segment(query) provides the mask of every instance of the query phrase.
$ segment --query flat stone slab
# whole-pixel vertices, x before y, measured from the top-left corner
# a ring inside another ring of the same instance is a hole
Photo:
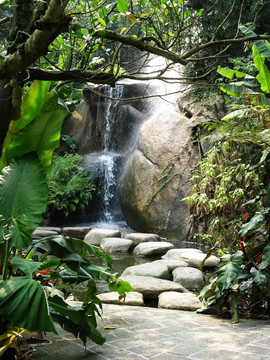
[[[109,238],[114,237],[121,238],[121,232],[117,230],[113,229],[97,228],[93,228],[95,229],[92,229],[85,235],[84,240],[86,243],[97,246],[100,246],[101,242],[104,238]]]
[[[143,276],[121,276],[121,279],[126,281],[130,284],[134,291],[142,293],[145,299],[157,299],[159,295],[163,292],[167,291],[188,292],[183,286],[177,283],[168,280],[153,278],[155,277]]]
[[[189,290],[197,290],[201,288],[204,284],[204,277],[202,272],[198,269],[191,267],[181,267],[173,270],[172,274],[173,276],[173,281],[180,284],[184,287]]]
[[[41,229],[43,230],[36,229],[33,233],[32,235],[32,239],[41,239],[45,237],[54,236],[56,236],[60,234],[56,231],[50,230],[45,230]]]
[[[155,256],[164,254],[169,250],[175,247],[172,243],[160,241],[161,242],[147,242],[141,243],[135,247],[134,252],[133,250],[134,255],[145,257]]]
[[[47,226],[40,226],[35,229],[37,230],[50,231],[54,231],[58,233],[59,234],[63,233],[62,232],[62,228],[61,227]]]
[[[162,279],[169,279],[169,272],[168,267],[164,264],[156,262],[152,262],[150,263],[145,263],[128,267],[129,268],[126,268],[122,274],[122,276],[130,276],[128,275],[134,276],[132,275],[139,276],[149,276]]]
[[[161,260],[156,260],[152,263],[158,263],[163,264],[167,266],[170,273],[176,268],[181,267],[187,267],[188,265],[188,263],[182,260],[164,259],[159,259]]]
[[[90,227],[63,227],[62,232],[63,230],[63,235],[71,237],[78,238],[83,240],[85,236],[91,229]]]
[[[127,253],[133,246],[133,242],[132,240],[124,239],[117,237],[108,237],[110,238],[105,238],[101,241],[100,246],[105,252],[112,254],[116,254]]]
[[[127,291],[125,300],[123,299],[119,300],[119,296],[118,292],[111,292],[107,293],[99,294],[97,296],[100,300],[102,303],[113,304],[125,305],[138,306],[142,306],[144,305],[143,296],[141,293],[137,292],[128,292]]]
[[[132,233],[125,235],[125,238],[133,241],[135,246],[136,246],[141,243],[146,242],[152,242],[159,241],[161,240],[159,236],[155,234],[147,233]]]
[[[192,267],[199,268],[201,263],[205,259],[206,255],[201,250],[197,249],[188,248],[185,248],[181,249],[172,249],[167,252],[164,256],[162,256],[163,259],[167,259],[182,260],[188,263],[189,266]],[[213,255],[206,260],[204,264],[204,268],[215,268],[219,265],[220,261],[220,259]]]
[[[180,310],[189,311],[194,311],[198,310],[201,306],[202,305],[198,298],[195,294],[191,293],[168,292],[164,292],[159,295],[158,300],[158,306],[159,308],[168,309]]]

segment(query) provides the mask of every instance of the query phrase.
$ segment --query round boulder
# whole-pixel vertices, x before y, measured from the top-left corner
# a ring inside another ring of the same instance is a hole
[[[92,245],[99,246],[100,246],[101,242],[104,238],[113,237],[121,238],[121,232],[117,230],[112,229],[94,228],[96,229],[92,229],[85,235],[84,239],[84,243],[85,242]]]
[[[174,245],[168,242],[163,242],[159,241],[161,242],[147,242],[141,243],[135,247],[134,251],[134,255],[145,257],[149,257],[154,256],[161,255],[165,254],[168,250],[174,248]]]
[[[173,276],[173,281],[180,284],[184,287],[189,290],[197,290],[203,286],[204,284],[204,277],[202,272],[198,269],[191,267],[181,267],[173,270],[172,274]]]
[[[155,234],[143,233],[131,233],[126,235],[125,234],[125,238],[133,241],[135,246],[141,243],[146,242],[151,242],[160,241],[160,237],[159,236]]]
[[[112,254],[116,254],[127,253],[133,246],[133,244],[132,240],[125,239],[114,237],[110,238],[104,238],[101,242],[100,247],[106,252]]]
[[[127,268],[126,268],[122,274],[122,276],[132,275],[139,276],[149,276],[162,279],[169,279],[169,274],[168,267],[164,264],[156,262],[150,262],[152,263],[147,263],[131,266]]]

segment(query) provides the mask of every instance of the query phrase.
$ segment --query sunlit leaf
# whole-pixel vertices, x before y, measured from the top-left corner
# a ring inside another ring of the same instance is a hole
[[[139,21],[135,18],[134,14],[130,13],[132,14],[129,14],[127,15],[128,19],[135,23],[139,23],[141,21]]]
[[[118,9],[121,13],[126,14],[126,13],[128,9],[127,5],[126,0],[117,0],[117,7]]]

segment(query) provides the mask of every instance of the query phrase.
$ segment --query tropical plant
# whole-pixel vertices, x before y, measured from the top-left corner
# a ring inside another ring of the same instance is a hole
[[[239,189],[243,190],[244,186],[250,186],[249,197],[240,197],[238,207],[243,212],[241,218],[238,214],[238,229],[236,225],[237,218],[232,217],[238,234],[232,234],[234,243],[238,243],[239,251],[221,256],[221,262],[217,272],[210,277],[209,282],[199,293],[199,298],[204,301],[205,308],[215,308],[219,313],[223,311],[230,312],[234,320],[238,321],[239,313],[251,316],[261,314],[269,314],[270,306],[269,300],[270,290],[270,267],[269,248],[270,232],[269,228],[270,220],[270,199],[269,166],[268,155],[270,151],[269,133],[270,129],[269,122],[269,106],[270,80],[269,71],[266,65],[266,59],[270,59],[270,47],[268,42],[256,41],[253,46],[254,63],[259,73],[256,79],[238,70],[219,68],[218,72],[232,80],[234,76],[241,79],[223,86],[222,90],[233,97],[232,112],[225,116],[222,122],[217,128],[220,132],[217,136],[219,142],[223,139],[243,143],[249,147],[243,171],[234,163],[234,158],[231,159],[233,168],[236,172],[235,178],[239,175],[244,183]],[[205,191],[205,205],[212,202],[212,195],[218,187],[224,176],[224,172],[220,172],[219,179],[211,189],[211,184],[206,185],[212,192],[209,198],[209,191]],[[254,150],[251,154],[249,149],[254,149],[253,143],[262,150],[260,156],[252,168],[250,164],[251,155],[254,156]],[[232,180],[230,177],[224,197],[229,198]],[[231,214],[236,214],[237,207],[232,203]],[[249,35],[251,31],[245,27],[242,27],[243,32]],[[207,256],[215,251],[215,245]],[[212,165],[212,171],[216,171],[216,167]],[[261,172],[260,179],[255,177]],[[225,163],[225,174],[227,174],[227,168]],[[228,225],[224,222],[221,227]],[[222,218],[219,214],[218,219]],[[234,196],[231,201],[235,200]]]
[[[82,156],[75,154],[66,154],[63,156],[54,155],[52,163],[52,171],[47,175],[48,189],[49,191],[48,196],[47,215],[52,216],[56,211],[63,212],[67,216],[72,212],[77,210],[83,213],[90,200],[92,199],[92,193],[97,189],[90,177],[89,172],[79,168],[79,165],[82,160]]]
[[[118,291],[121,297],[125,297],[125,290],[131,290],[129,284],[117,278],[117,276],[110,273],[111,263],[111,258],[98,248],[89,245],[75,239],[60,236],[42,239],[36,243],[32,244],[32,233],[42,220],[42,214],[46,209],[48,190],[45,173],[50,171],[52,153],[55,147],[59,146],[61,124],[66,114],[66,110],[54,100],[56,95],[49,91],[49,85],[45,82],[38,82],[33,84],[23,99],[23,110],[21,116],[18,120],[11,123],[2,153],[2,173],[0,177],[0,320],[0,355],[8,352],[10,357],[17,354],[20,358],[25,357],[16,346],[20,340],[20,334],[26,331],[40,331],[57,332],[54,322],[81,339],[85,343],[88,337],[99,344],[103,344],[105,340],[97,330],[96,314],[100,315],[101,304],[96,295],[95,279],[101,279],[107,281],[110,289]],[[87,291],[86,298],[81,306],[72,307],[66,300],[64,293],[56,286],[60,278],[63,283],[70,285],[87,281]],[[90,257],[103,257],[107,264],[106,268],[93,265]],[[32,255],[37,252],[42,254],[38,262]]]

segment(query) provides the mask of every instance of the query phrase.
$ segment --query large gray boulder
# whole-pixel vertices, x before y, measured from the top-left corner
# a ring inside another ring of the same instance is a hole
[[[131,266],[126,268],[122,274],[122,276],[132,275],[139,276],[149,276],[162,279],[169,279],[169,274],[168,267],[164,264],[156,262],[150,262],[152,263],[147,263]]]
[[[185,238],[188,232],[190,226],[189,213],[187,203],[179,201],[190,193],[190,183],[191,171],[196,162],[196,157],[197,153],[192,144],[192,132],[189,126],[189,119],[174,110],[172,106],[168,106],[164,111],[155,115],[141,126],[138,142],[138,147],[129,160],[126,166],[122,181],[120,193],[120,199],[122,210],[128,223],[134,230],[144,232],[154,232],[164,236],[176,236],[179,238]]]
[[[178,283],[182,285],[184,287],[189,290],[197,290],[204,286],[204,277],[202,272],[198,269],[191,267],[181,267],[173,270],[172,274],[173,276],[173,281]]]
[[[117,230],[111,229],[98,228],[94,228],[87,233],[84,238],[84,242],[85,242],[92,245],[99,246],[100,246],[101,242],[104,238],[112,237],[116,237],[121,238],[121,232]]]
[[[145,299],[153,299],[151,300],[157,299],[160,294],[165,291],[188,292],[183,286],[177,283],[168,280],[153,278],[155,277],[141,276],[121,276],[121,279],[127,281],[132,286],[133,290],[142,293]]]
[[[127,239],[129,239],[133,241],[135,246],[143,242],[152,242],[159,241],[161,240],[159,236],[155,234],[143,233],[129,233],[131,234],[126,234],[125,237]]]
[[[182,249],[173,249],[169,250],[166,254],[161,257],[164,259],[177,260],[181,260],[187,262],[190,267],[199,268],[203,260],[204,261],[205,260],[203,268],[215,268],[219,265],[220,261],[220,259],[212,254],[209,258],[208,257],[205,261],[206,255],[202,251],[198,249],[188,248],[184,248]]]
[[[110,238],[104,238],[101,242],[100,246],[106,253],[115,254],[127,253],[133,246],[133,244],[132,240],[125,239],[121,238],[114,237]]]
[[[174,245],[168,242],[161,241],[159,242],[149,242],[141,243],[134,248],[133,254],[139,256],[144,257],[148,257],[160,255],[160,256],[164,254],[170,249],[174,248]]]

